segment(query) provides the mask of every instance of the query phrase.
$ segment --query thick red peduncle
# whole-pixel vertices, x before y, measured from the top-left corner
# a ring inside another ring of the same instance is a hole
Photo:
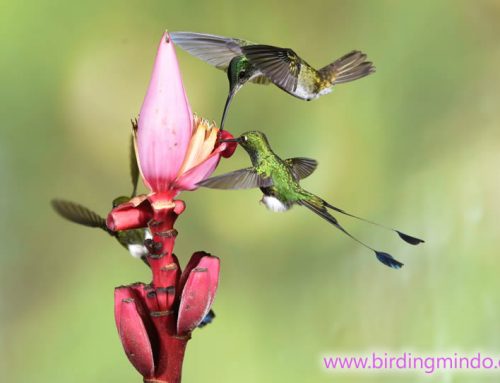
[[[179,215],[184,211],[185,205],[183,201],[173,199],[175,195],[166,193],[159,194],[149,197],[153,211],[153,218],[148,224],[153,238],[147,244],[150,254],[147,259],[153,274],[152,287],[156,294],[157,310],[150,313],[158,338],[158,343],[152,346],[156,349],[154,353],[159,358],[155,362],[155,376],[150,378],[145,377],[144,381],[150,383],[157,382],[180,383],[183,359],[189,336],[178,336],[176,332],[177,310],[177,290],[181,271],[178,261],[173,252],[177,232],[174,228],[174,224]]]
[[[173,253],[174,244],[178,233],[174,228],[174,224],[179,215],[184,211],[185,205],[183,201],[177,200],[173,200],[173,195],[158,194],[150,197],[151,205],[153,209],[153,218],[149,221],[148,226],[153,237],[147,244],[149,252],[148,261],[152,269],[153,279],[152,283],[155,288],[171,288],[176,286],[180,271],[178,262]],[[169,307],[164,307],[164,309],[169,309]]]

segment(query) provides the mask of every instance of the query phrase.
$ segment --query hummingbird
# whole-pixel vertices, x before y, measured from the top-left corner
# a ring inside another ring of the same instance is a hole
[[[364,221],[394,232],[403,240],[412,245],[417,245],[425,241],[397,230],[357,216],[330,204],[321,198],[307,191],[300,186],[299,181],[313,173],[317,166],[317,160],[301,157],[290,158],[284,160],[274,153],[264,133],[257,131],[248,131],[237,138],[220,140],[226,142],[236,142],[245,149],[249,156],[253,166],[210,178],[200,182],[197,186],[219,189],[237,189],[260,188],[263,194],[262,202],[270,211],[281,212],[289,210],[295,204],[304,206],[334,226],[352,239],[373,252],[378,260],[385,265],[395,269],[400,269],[404,265],[388,253],[376,250],[350,234],[329,211],[329,209],[341,214]]]
[[[147,259],[148,251],[144,244],[144,240],[153,238],[148,229],[138,229],[122,231],[112,231],[107,228],[105,219],[95,212],[80,204],[70,201],[59,199],[53,199],[51,203],[56,212],[64,218],[72,222],[89,227],[100,228],[115,238],[122,246],[128,250],[133,257],[141,259],[144,263],[148,265]],[[139,176],[139,171],[135,152],[134,143],[132,137],[129,151],[130,163],[130,172],[133,190],[132,191],[131,197],[125,196],[119,196],[112,201],[113,208],[128,201],[136,195]],[[133,121],[133,126],[137,123]]]
[[[235,94],[247,82],[262,84],[272,83],[286,92],[300,99],[309,101],[331,92],[336,84],[346,83],[366,76],[374,72],[375,68],[372,63],[366,60],[366,54],[355,50],[348,53],[320,69],[316,69],[295,53],[292,49],[254,43],[246,40],[193,32],[171,32],[170,37],[175,44],[192,55],[222,70],[226,71],[229,82],[229,91],[224,108],[220,126],[222,131],[229,106]]]

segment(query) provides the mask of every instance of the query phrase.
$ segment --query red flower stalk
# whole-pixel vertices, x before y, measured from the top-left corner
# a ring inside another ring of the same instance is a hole
[[[115,289],[115,318],[118,331],[127,356],[132,364],[143,377],[145,382],[158,382],[179,383],[181,378],[182,363],[186,346],[192,330],[198,326],[210,309],[217,289],[219,272],[219,259],[203,252],[196,252],[181,275],[177,257],[172,256],[173,263],[164,270],[168,280],[172,280],[174,284],[166,288],[138,283],[128,286],[119,287]]]
[[[215,169],[221,157],[231,157],[237,144],[221,142],[217,138],[233,138],[227,131],[222,132],[212,123],[193,115],[183,85],[173,44],[166,32],[160,43],[149,87],[139,117],[137,128],[134,132],[135,144],[139,168],[144,182],[151,193],[138,196],[112,210],[107,217],[107,227],[112,231],[149,227],[153,238],[144,243],[149,250],[148,261],[153,275],[151,285],[137,284],[117,288],[115,292],[115,315],[120,338],[130,360],[147,382],[161,382],[176,383],[180,381],[184,351],[192,330],[199,324],[210,309],[218,283],[219,259],[202,252],[194,254],[182,275],[177,257],[172,253],[177,232],[174,228],[175,221],[185,208],[184,201],[174,199],[183,190],[195,190],[197,183],[210,176]]]

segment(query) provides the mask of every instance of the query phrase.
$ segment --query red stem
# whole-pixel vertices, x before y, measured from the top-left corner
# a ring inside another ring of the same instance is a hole
[[[155,362],[156,367],[154,377],[150,378],[145,378],[144,382],[180,383],[182,375],[182,368],[185,351],[190,336],[181,337],[164,330],[172,321],[173,316],[171,316],[152,318],[159,338],[158,348],[155,353],[159,357]]]
[[[157,311],[152,311],[151,316],[158,338],[158,343],[154,345],[156,358],[154,377],[143,379],[148,383],[158,382],[167,383],[180,383],[184,355],[189,337],[179,337],[176,332],[177,313],[176,290],[181,272],[178,261],[173,252],[177,232],[173,227],[177,218],[185,208],[183,201],[173,201],[174,195],[162,195],[156,200],[151,201],[154,212],[153,218],[148,225],[153,237],[149,247],[151,253],[148,257],[153,276],[152,285],[156,293],[157,301]]]

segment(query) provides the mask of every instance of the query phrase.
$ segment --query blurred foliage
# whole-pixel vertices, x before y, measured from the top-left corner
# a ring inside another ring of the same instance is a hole
[[[364,50],[377,66],[377,74],[351,84],[340,86],[331,94],[309,104],[288,96],[275,87],[247,86],[234,100],[226,127],[235,134],[256,128],[266,131],[277,153],[286,156],[309,156],[319,159],[319,169],[302,185],[339,206],[422,237],[428,242],[416,249],[399,242],[392,235],[364,224],[341,219],[354,233],[378,248],[389,250],[406,264],[399,272],[380,265],[369,253],[299,206],[286,214],[272,214],[259,205],[260,193],[254,190],[240,192],[203,190],[182,195],[189,207],[178,223],[177,255],[185,262],[191,253],[202,248],[223,258],[222,279],[215,307],[217,317],[213,324],[193,334],[184,368],[184,382],[420,382],[470,382],[471,375],[329,375],[321,367],[322,354],[383,350],[428,352],[490,350],[500,352],[498,222],[500,210],[499,62],[500,5],[499,1],[323,1],[293,2],[282,0],[244,3],[208,1],[77,1],[2,1],[0,14],[2,127],[0,131],[1,290],[0,375],[4,382],[139,382],[139,377],[124,356],[113,322],[113,287],[148,278],[148,271],[105,234],[66,223],[51,210],[49,200],[54,197],[72,198],[106,215],[115,196],[130,191],[127,156],[130,121],[138,112],[147,86],[158,40],[164,29],[198,31],[245,38],[264,43],[292,47],[309,62],[320,67],[354,48]],[[226,75],[180,51],[179,58],[193,111],[218,122],[227,91]],[[219,172],[247,166],[249,159],[241,150],[219,167]],[[473,376],[474,382],[494,382],[494,375]]]

